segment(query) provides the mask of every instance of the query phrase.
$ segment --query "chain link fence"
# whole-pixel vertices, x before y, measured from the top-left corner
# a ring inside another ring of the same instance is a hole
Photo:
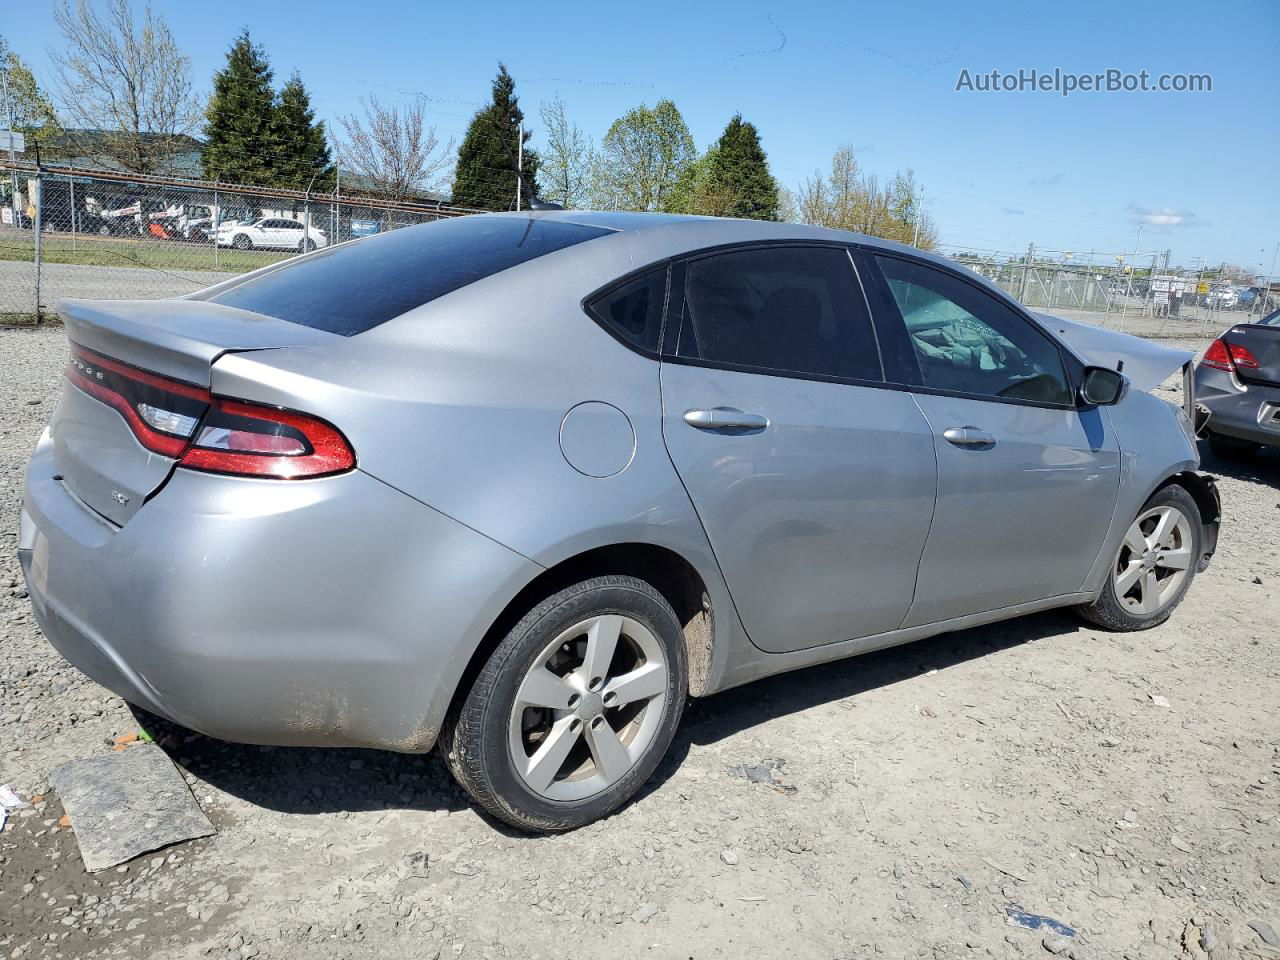
[[[184,295],[239,274],[331,244],[473,211],[444,204],[400,203],[370,197],[316,196],[294,191],[121,175],[65,168],[18,167],[0,167],[0,322],[27,322],[50,317],[58,300],[64,297],[116,299],[160,298]]]
[[[318,196],[296,191],[158,178],[138,178],[121,173],[0,163],[0,323],[48,318],[60,297],[123,299],[177,297],[282,259],[342,241],[474,211],[445,204],[399,203],[370,197]],[[1276,309],[1280,294],[1270,283],[1252,289],[1182,272],[1159,272],[1157,259],[1128,273],[1117,256],[1111,263],[1027,255],[993,254],[982,256],[956,249],[951,259],[994,282],[1029,307],[1148,337],[1198,339]]]
[[[1191,272],[1162,270],[1157,259],[1129,274],[1119,261],[1110,265],[1033,259],[1029,256],[979,257],[958,253],[952,259],[995,283],[1030,309],[1055,314],[1145,337],[1195,339],[1214,336],[1223,328],[1260,318],[1280,306],[1280,290],[1268,280],[1260,283],[1229,282],[1214,276],[1206,280],[1204,271]]]

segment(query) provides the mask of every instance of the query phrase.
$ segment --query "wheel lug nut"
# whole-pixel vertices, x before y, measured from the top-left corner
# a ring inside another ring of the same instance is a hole
[[[568,707],[571,709],[575,708],[579,703],[581,698],[578,694],[574,694],[569,698],[568,703]]]
[[[612,706],[617,700],[617,692],[611,691],[604,695],[603,701],[606,706]]]
[[[597,716],[592,722],[593,729],[599,729],[604,723],[603,717]]]
[[[591,680],[589,685],[589,689],[593,691],[599,689],[602,684],[602,680],[600,677],[596,677]]]

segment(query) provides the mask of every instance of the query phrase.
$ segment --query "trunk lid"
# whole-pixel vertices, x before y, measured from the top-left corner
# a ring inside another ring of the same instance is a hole
[[[67,489],[87,506],[116,525],[123,525],[168,478],[183,443],[183,429],[192,430],[206,408],[213,363],[224,353],[307,345],[333,340],[333,334],[237,309],[201,301],[172,300],[138,301],[63,300],[58,306],[73,350],[62,398],[50,424],[56,469]]]
[[[1237,366],[1237,374],[1240,380],[1246,383],[1258,383],[1272,386],[1280,385],[1280,327],[1260,324],[1239,324],[1228,330],[1222,337],[1231,347],[1244,347],[1258,362],[1258,368]]]

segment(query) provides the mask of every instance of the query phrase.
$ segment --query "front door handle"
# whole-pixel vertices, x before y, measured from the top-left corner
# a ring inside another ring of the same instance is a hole
[[[768,427],[769,422],[766,417],[727,407],[718,407],[710,409],[694,409],[688,411],[682,416],[686,423],[698,429],[717,431],[722,430],[762,430]]]
[[[954,427],[946,429],[943,434],[944,439],[954,445],[964,447],[988,447],[996,445],[996,438],[991,433],[972,426]]]

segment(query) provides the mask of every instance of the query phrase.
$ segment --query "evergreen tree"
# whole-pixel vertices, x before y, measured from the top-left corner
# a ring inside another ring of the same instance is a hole
[[[272,85],[273,73],[262,48],[252,43],[247,28],[236,39],[227,55],[227,66],[214,74],[213,92],[206,113],[206,145],[203,152],[203,166],[205,179],[248,184],[273,184],[278,157],[275,139],[276,104]]]
[[[517,163],[522,115],[514,89],[514,81],[502,63],[493,84],[491,103],[476,113],[459,148],[453,191],[453,202],[459,205],[490,210],[508,210],[514,207],[517,190]],[[537,155],[525,146],[523,153],[524,184],[522,194],[525,205],[531,201],[530,188],[536,181],[539,161]],[[526,131],[523,137],[527,145],[530,134]]]
[[[274,151],[276,156],[274,184],[283,188],[305,190],[310,185],[313,192],[329,192],[333,187],[334,175],[324,122],[316,122],[309,95],[296,71],[281,90],[275,108],[273,128]]]
[[[751,123],[743,121],[740,114],[736,114],[730,121],[710,155],[706,177],[708,193],[714,198],[723,198],[724,216],[763,220],[777,220],[779,211],[779,192],[777,183],[769,171],[765,152],[761,146],[757,129]]]

